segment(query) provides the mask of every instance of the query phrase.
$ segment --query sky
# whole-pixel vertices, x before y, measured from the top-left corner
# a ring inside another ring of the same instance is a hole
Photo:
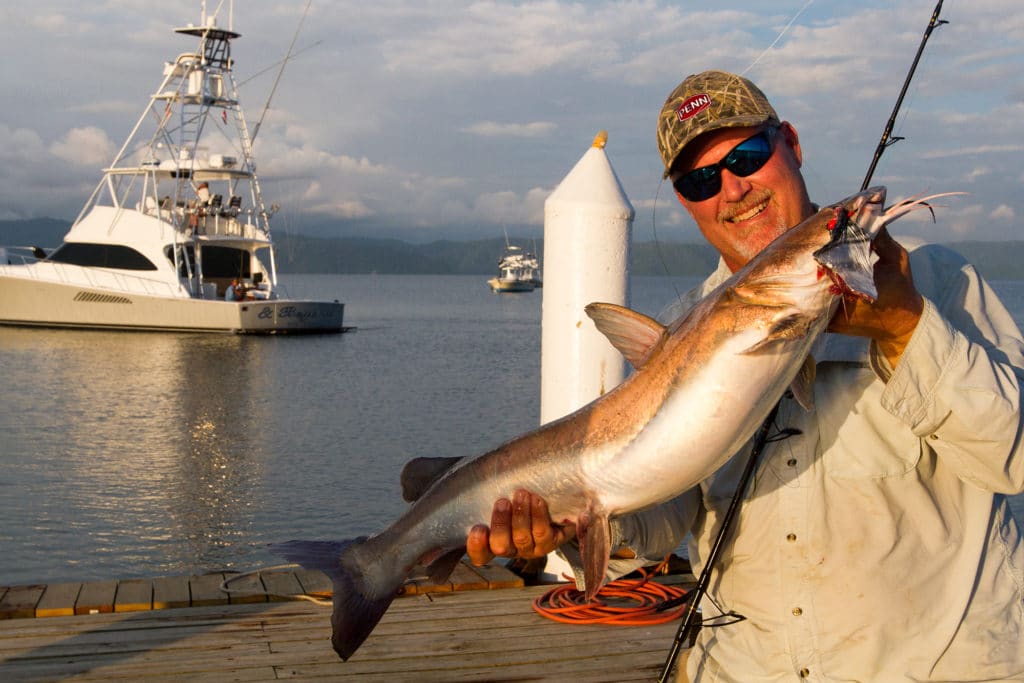
[[[587,150],[600,129],[609,132],[606,153],[634,209],[634,240],[697,241],[701,236],[662,177],[654,127],[665,96],[688,74],[712,68],[743,73],[759,84],[778,112],[799,131],[810,196],[820,204],[837,201],[859,189],[935,6],[935,0],[874,0],[562,1],[358,0],[269,0],[236,0],[230,20],[242,37],[233,43],[235,75],[249,122],[260,119],[293,38],[294,44],[254,145],[265,200],[281,204],[273,229],[325,236],[392,237],[414,242],[500,237],[505,230],[517,236],[542,237],[545,200]],[[201,0],[36,0],[31,3],[3,3],[0,20],[0,219],[75,217],[160,82],[163,64],[194,45],[172,29],[199,22]],[[889,200],[925,193],[961,191],[969,194],[940,201],[935,224],[926,214],[902,219],[894,231],[936,241],[1020,239],[1024,203],[1024,9],[1019,0],[946,0],[940,17],[949,22],[933,31],[892,131],[905,139],[887,148],[871,182],[889,187]],[[227,0],[218,14],[222,27],[230,21]],[[206,0],[211,14],[218,0]]]

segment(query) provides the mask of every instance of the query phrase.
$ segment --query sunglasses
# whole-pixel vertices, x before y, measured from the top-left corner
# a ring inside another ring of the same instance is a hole
[[[738,144],[717,163],[701,167],[688,172],[673,180],[674,189],[685,199],[692,202],[704,201],[716,195],[721,189],[721,169],[727,169],[735,176],[746,177],[761,169],[773,154],[772,139],[777,131],[774,127],[763,130]]]

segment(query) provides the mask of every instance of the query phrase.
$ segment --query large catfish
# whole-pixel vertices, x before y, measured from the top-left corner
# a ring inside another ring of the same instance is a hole
[[[686,314],[666,327],[648,317],[619,306],[594,302],[585,309],[596,325],[636,368],[622,384],[579,410],[477,456],[462,459],[438,476],[395,523],[375,535],[339,542],[292,541],[274,546],[275,552],[308,567],[324,570],[333,580],[333,646],[342,659],[348,659],[367,638],[410,573],[421,564],[435,581],[444,581],[463,555],[467,535],[472,525],[489,520],[494,502],[522,487],[545,497],[553,519],[575,522],[582,553],[587,597],[591,598],[602,584],[610,554],[609,518],[670,499],[712,474],[748,441],[789,386],[801,404],[810,405],[814,366],[808,357],[812,343],[830,321],[844,295],[874,298],[870,241],[882,227],[931,198],[908,201],[883,211],[885,188],[874,188],[823,209],[782,235]]]

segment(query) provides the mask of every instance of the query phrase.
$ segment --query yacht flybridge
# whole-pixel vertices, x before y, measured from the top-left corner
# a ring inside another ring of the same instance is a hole
[[[265,208],[252,151],[253,143],[232,74],[231,42],[241,34],[217,26],[216,17],[206,17],[198,25],[174,30],[192,41],[192,48],[164,66],[161,84],[59,247],[50,253],[37,249],[24,253],[9,248],[0,266],[0,324],[147,330],[258,333],[342,332],[344,305],[338,301],[295,300],[285,297],[278,281],[269,221],[277,207]]]

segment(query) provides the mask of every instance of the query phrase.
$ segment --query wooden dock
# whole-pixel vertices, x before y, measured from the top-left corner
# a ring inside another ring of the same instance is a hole
[[[302,570],[271,572],[246,576],[222,590],[223,575],[0,588],[0,681],[134,681],[138,680],[243,681],[333,679],[444,681],[553,680],[623,681],[656,679],[679,621],[653,626],[565,625],[535,614],[530,603],[550,586],[524,587],[521,579],[499,565],[477,568],[462,564],[447,585],[406,584],[405,596],[397,598],[371,636],[348,662],[342,662],[330,648],[330,607],[288,600],[289,595],[330,591],[326,575]],[[663,577],[676,583],[686,577]]]

